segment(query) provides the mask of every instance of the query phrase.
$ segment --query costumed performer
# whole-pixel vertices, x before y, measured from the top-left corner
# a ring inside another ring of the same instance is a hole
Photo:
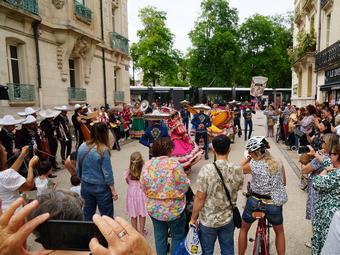
[[[136,102],[134,107],[132,110],[132,126],[130,132],[130,137],[133,138],[138,138],[142,137],[144,133],[145,123],[143,116],[143,113],[140,106],[141,106],[139,102]]]

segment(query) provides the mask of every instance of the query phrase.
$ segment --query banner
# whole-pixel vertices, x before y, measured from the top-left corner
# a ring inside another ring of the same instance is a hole
[[[266,87],[266,86],[268,79],[267,77],[259,76],[254,76],[256,77],[252,77],[251,87],[250,91],[250,95],[254,97],[261,97],[263,94]]]

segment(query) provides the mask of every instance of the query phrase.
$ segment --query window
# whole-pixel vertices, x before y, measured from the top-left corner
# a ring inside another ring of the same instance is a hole
[[[300,71],[298,75],[298,97],[301,97],[302,93],[302,71]]]
[[[311,97],[312,95],[312,79],[313,71],[312,66],[309,66],[308,69],[308,82],[307,87],[308,85],[307,90],[307,97]]]
[[[112,8],[112,31],[115,32],[116,31],[115,26],[115,14],[116,8]]]
[[[330,38],[330,34],[331,18],[331,13],[327,15],[327,22],[326,37],[326,47],[330,46],[329,45]]]
[[[117,70],[114,70],[114,90],[117,91]]]
[[[310,33],[313,35],[315,32],[314,25],[315,27],[315,16],[313,15],[310,19]]]
[[[13,45],[9,45],[9,50],[10,68],[10,80],[12,83],[16,83],[19,84],[20,82],[20,78],[19,61],[18,47]]]
[[[84,5],[86,5],[86,1],[84,0],[74,0],[78,3]]]
[[[75,74],[75,64],[74,60],[70,59],[69,60],[69,67],[70,83],[70,87],[72,87],[72,88],[76,87]]]

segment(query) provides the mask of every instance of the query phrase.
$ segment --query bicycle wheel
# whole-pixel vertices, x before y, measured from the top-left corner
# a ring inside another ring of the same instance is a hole
[[[261,250],[261,242],[262,236],[260,235],[258,235],[256,239],[255,247],[254,252],[255,250],[254,255],[262,255]]]

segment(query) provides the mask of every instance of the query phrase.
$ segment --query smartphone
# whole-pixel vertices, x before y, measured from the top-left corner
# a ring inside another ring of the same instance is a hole
[[[89,251],[89,243],[92,238],[96,237],[101,245],[107,247],[108,245],[106,240],[97,227],[93,222],[85,221],[75,221],[53,220],[49,220],[49,221],[42,223],[36,230],[37,237],[36,242],[40,243],[45,249],[52,250],[64,250],[85,251]]]
[[[306,146],[300,146],[298,150],[298,154],[302,154],[310,152],[310,149]]]

